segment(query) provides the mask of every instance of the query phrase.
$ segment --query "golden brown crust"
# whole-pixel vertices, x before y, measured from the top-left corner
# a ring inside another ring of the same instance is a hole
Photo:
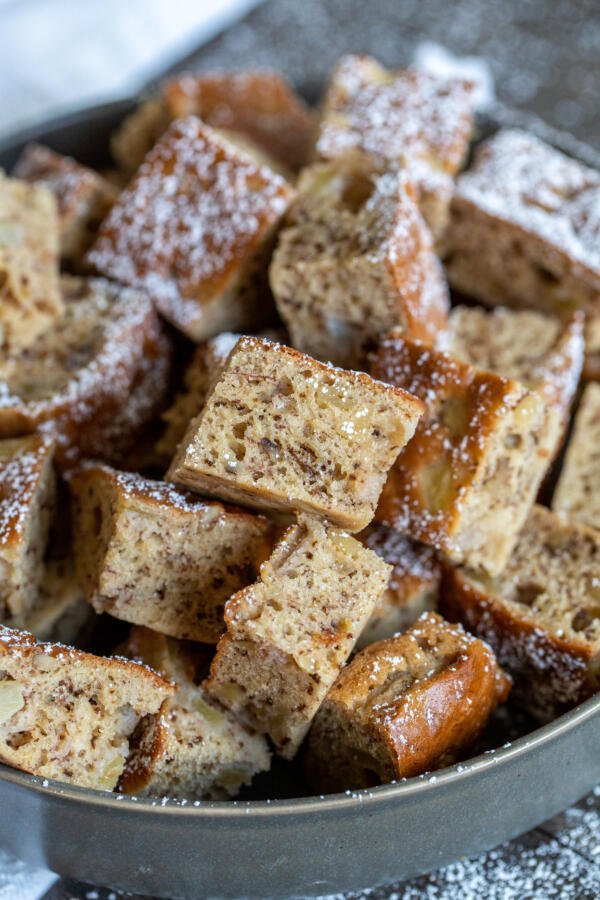
[[[596,171],[569,157],[530,134],[514,129],[502,129],[478,147],[471,167],[458,178],[452,205],[451,223],[444,238],[443,254],[450,283],[458,290],[487,304],[532,308],[559,315],[581,308],[596,315],[599,311],[600,255],[597,248],[600,229],[600,177]]]
[[[523,530],[507,569],[498,579],[484,579],[467,570],[444,566],[440,604],[441,611],[454,621],[459,621],[493,647],[500,662],[515,679],[515,698],[539,719],[547,721],[590,696],[598,687],[600,667],[600,640],[598,628],[598,608],[594,593],[594,580],[597,576],[600,547],[599,532],[566,522],[542,507],[535,507]]]
[[[415,68],[394,72],[386,70],[368,56],[351,56],[342,57],[334,70],[322,104],[322,116],[316,144],[317,157],[328,159],[350,154],[367,155],[379,168],[386,169],[395,164],[405,166],[416,189],[422,214],[435,235],[442,233],[447,221],[448,206],[452,195],[453,178],[465,159],[473,127],[474,110],[471,83],[456,79],[441,78]]]
[[[288,326],[294,347],[311,355],[347,368],[365,368],[367,351],[393,326],[402,326],[407,335],[433,345],[447,323],[448,291],[440,264],[433,251],[431,238],[417,207],[414,192],[404,172],[377,173],[371,166],[345,158],[314,165],[302,171],[298,184],[298,197],[289,210],[270,269],[270,282],[280,313]]]
[[[371,645],[360,652],[342,672],[329,692],[316,718],[309,738],[306,769],[311,785],[318,791],[331,791],[372,786],[374,782],[414,776],[460,757],[480,733],[497,705],[507,699],[511,682],[499,667],[490,647],[432,613],[426,613],[405,633]]]
[[[196,115],[211,127],[234,135],[241,135],[255,144],[268,156],[273,156],[277,162],[296,171],[306,162],[315,126],[314,115],[286,81],[277,73],[267,70],[250,70],[235,72],[186,73],[168,82],[162,87],[162,95],[167,113],[174,118],[182,118],[189,115]]]
[[[447,355],[405,339],[397,328],[382,342],[373,362],[373,376],[410,392],[425,402],[426,410],[413,439],[402,450],[382,490],[375,519],[444,552],[456,561],[469,560],[470,564],[497,573],[505,563],[550,460],[550,454],[559,428],[558,417],[547,411],[539,395],[506,378],[474,368]]]
[[[258,263],[266,252],[274,228],[292,198],[293,190],[283,179],[230,145],[193,115],[174,122],[151,151],[102,224],[96,240],[85,259],[97,271],[126,284],[144,287],[155,301],[162,314],[194,340],[201,340],[225,330],[260,326],[259,317],[270,313],[268,301],[252,292]]]

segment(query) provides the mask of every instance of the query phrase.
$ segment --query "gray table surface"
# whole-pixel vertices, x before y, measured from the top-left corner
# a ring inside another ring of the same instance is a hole
[[[241,21],[188,58],[189,68],[268,66],[279,68],[297,83],[315,92],[339,55],[346,52],[369,52],[391,67],[410,61],[416,45],[425,40],[438,42],[457,55],[482,56],[492,68],[498,98],[509,105],[530,111],[600,149],[600,118],[597,111],[600,92],[600,2],[594,0],[430,0],[268,0]],[[600,898],[600,788],[571,809],[524,836],[475,859],[461,860],[438,872],[404,884],[380,888],[353,897],[412,899],[420,898],[518,900],[529,898]],[[45,900],[113,900],[115,893],[62,879],[45,894]],[[549,790],[555,775],[548,773]]]

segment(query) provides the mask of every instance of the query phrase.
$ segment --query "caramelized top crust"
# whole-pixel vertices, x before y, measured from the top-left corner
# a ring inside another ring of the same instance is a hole
[[[87,256],[88,262],[99,271],[127,284],[143,285],[158,302],[177,308],[177,322],[182,327],[198,317],[198,306],[229,289],[258,250],[292,198],[293,190],[283,179],[264,166],[258,166],[247,154],[240,152],[192,115],[172,124],[150,153],[101,226],[98,237]]]
[[[512,683],[498,665],[491,649],[481,641],[464,632],[461,626],[451,625],[434,613],[424,613],[409,631],[369,646],[362,650],[341,673],[329,692],[320,715],[326,714],[329,705],[342,707],[358,728],[373,741],[382,742],[390,755],[395,777],[409,777],[441,763],[453,752],[471,742],[484,725],[493,709],[507,698]]]
[[[388,477],[388,482],[381,496],[376,520],[390,522],[400,531],[414,529],[414,515],[422,520],[422,532],[435,542],[447,534],[458,515],[462,498],[483,465],[486,449],[494,440],[496,425],[504,413],[523,399],[527,392],[521,385],[501,376],[479,370],[446,354],[404,339],[399,329],[394,329],[381,344],[373,363],[373,376],[408,391],[425,403],[425,413],[417,428],[415,436],[401,452]],[[533,403],[541,403],[537,395],[531,395]]]
[[[277,73],[267,70],[187,73],[167,82],[163,87],[162,94],[168,114],[173,118],[182,118],[189,115],[196,115],[213,128],[246,136],[268,154],[292,169],[299,169],[306,161],[314,129],[314,115],[286,81]]]
[[[54,454],[54,440],[49,436],[32,435],[26,437],[0,440],[0,547],[5,548],[22,540],[31,514],[31,505],[49,459]]]
[[[427,166],[452,175],[459,169],[465,157],[473,125],[473,85],[466,81],[443,78],[412,68],[395,72],[387,71],[370,57],[350,55],[342,58],[334,70],[323,104],[323,115],[316,150],[318,156],[328,159],[356,151],[365,153],[380,162],[422,162]]]
[[[600,174],[527,133],[517,130],[502,130],[482,144],[476,152],[473,166],[458,178],[456,190],[457,202],[467,201],[490,215],[541,239],[573,264],[580,276],[590,279],[600,289]]]

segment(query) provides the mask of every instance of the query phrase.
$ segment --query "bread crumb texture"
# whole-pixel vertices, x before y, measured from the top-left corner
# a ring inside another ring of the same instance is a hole
[[[156,715],[173,689],[170,684],[146,667],[121,659],[99,657],[58,644],[38,644],[30,634],[0,626],[0,760],[4,763],[42,777],[109,791],[116,786],[129,752],[129,739],[142,717]]]
[[[413,432],[422,410],[420,402],[403,391],[377,382],[368,376],[322,364],[285,346],[254,338],[242,338],[234,348],[200,415],[192,422],[166,477],[179,484],[249,505],[318,514],[353,532],[368,525],[388,470]]]
[[[321,702],[349,655],[387,584],[391,567],[348,534],[313,519],[303,518],[287,531],[261,569],[259,580],[231,598],[225,607],[226,633],[219,642],[206,687],[209,693],[255,730],[269,735],[278,753],[289,760],[295,755]]]
[[[101,466],[88,465],[70,477],[70,485],[73,498],[75,559],[78,576],[88,598],[97,612],[107,612],[123,621],[144,625],[175,637],[214,643],[224,629],[223,606],[229,596],[256,578],[260,564],[270,551],[272,524],[263,517],[241,509],[201,498],[168,484]]]
[[[586,698],[598,688],[600,654],[600,532],[571,522],[540,506],[536,506],[525,524],[505,569],[497,578],[489,578],[465,569],[445,568],[440,608],[450,619],[462,621],[469,630],[489,642],[495,650],[500,662],[515,679],[515,699],[542,721],[549,720]]]

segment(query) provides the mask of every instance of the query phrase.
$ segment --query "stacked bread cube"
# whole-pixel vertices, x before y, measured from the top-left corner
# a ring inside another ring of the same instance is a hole
[[[0,760],[45,777],[143,795],[216,800],[232,796],[270,766],[272,751],[289,761],[302,758],[305,778],[319,792],[367,787],[449,764],[467,754],[514,683],[513,700],[546,720],[589,696],[598,686],[600,651],[600,470],[593,440],[600,409],[596,383],[585,389],[550,512],[551,486],[582,376],[593,379],[600,346],[600,265],[595,244],[600,224],[600,175],[524,133],[500,131],[480,147],[464,173],[473,126],[472,85],[411,69],[389,72],[367,57],[347,56],[336,66],[317,115],[274,72],[208,73],[174,78],[124,122],[112,143],[119,173],[98,173],[43,146],[26,147],[12,177],[0,184],[0,517]],[[35,640],[74,640],[76,648]]]

